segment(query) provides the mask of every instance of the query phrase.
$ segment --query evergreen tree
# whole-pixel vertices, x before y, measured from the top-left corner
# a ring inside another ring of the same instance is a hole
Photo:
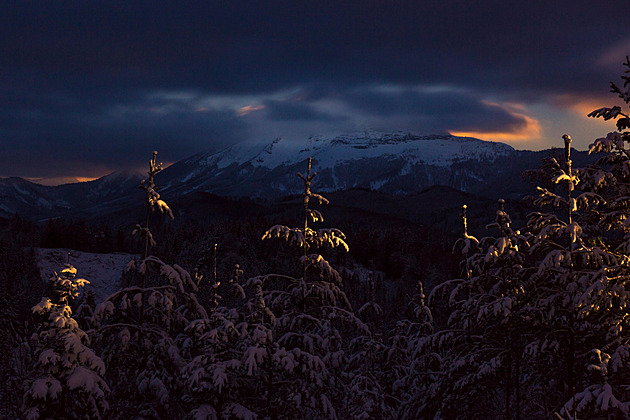
[[[528,245],[523,235],[511,228],[511,220],[504,208],[504,201],[500,200],[495,222],[486,227],[498,230],[497,237],[486,237],[479,241],[467,232],[466,205],[463,209],[464,235],[455,245],[454,250],[460,251],[465,258],[462,264],[463,277],[445,282],[433,289],[431,298],[435,300],[440,293],[446,295],[452,309],[447,328],[428,335],[415,338],[411,343],[416,346],[414,363],[422,368],[413,370],[413,375],[421,377],[407,381],[416,386],[404,408],[405,418],[436,416],[451,418],[485,418],[490,415],[512,418],[514,409],[518,419],[520,395],[516,386],[521,380],[519,355],[522,350],[521,336],[525,273],[523,268],[524,256],[523,251]]]
[[[162,164],[156,162],[156,151],[149,163],[148,180],[142,180],[141,188],[145,190],[146,217],[144,226],[137,225],[135,232],[141,234],[144,241],[143,258],[139,262],[131,261],[127,269],[136,273],[140,280],[140,285],[125,288],[107,297],[95,310],[93,318],[94,328],[91,332],[96,346],[102,351],[108,370],[107,380],[117,385],[112,391],[112,403],[108,414],[108,418],[127,418],[132,417],[147,418],[182,417],[184,410],[181,399],[186,386],[180,374],[185,362],[178,342],[185,337],[184,332],[192,320],[208,318],[206,310],[197,300],[196,293],[198,289],[196,282],[186,270],[177,264],[169,265],[151,254],[151,248],[157,244],[149,227],[151,213],[157,210],[173,218],[169,206],[161,199],[153,177],[161,170]]]
[[[376,301],[375,294],[374,273],[370,271],[367,278],[368,292],[368,300],[357,312],[360,318],[371,328],[351,340],[349,348],[346,366],[344,373],[346,379],[348,395],[344,412],[352,419],[372,419],[389,418],[393,416],[393,410],[386,397],[388,385],[391,379],[382,372],[381,360],[385,351],[385,347],[379,334],[374,334],[383,318],[383,311],[381,307]]]
[[[578,322],[582,328],[579,332],[580,340],[589,339],[583,349],[576,349],[578,355],[584,355],[579,359],[575,392],[563,407],[560,413],[563,417],[570,419],[587,416],[591,418],[626,418],[630,410],[630,394],[628,390],[628,364],[630,357],[630,340],[628,320],[630,289],[630,271],[628,253],[630,249],[629,205],[630,179],[628,168],[630,161],[627,143],[630,139],[630,118],[617,106],[609,108],[601,108],[589,113],[590,117],[600,117],[605,120],[616,119],[617,131],[597,140],[590,146],[589,153],[604,152],[604,156],[593,166],[580,170],[581,188],[588,193],[589,201],[581,200],[590,205],[585,210],[579,238],[588,245],[588,252],[580,252],[571,270],[582,273],[577,281],[577,292],[582,293],[575,300]],[[626,104],[630,103],[630,76],[623,76],[623,88],[611,82],[611,92],[616,93]],[[630,59],[626,56],[625,73],[630,73]],[[589,271],[585,273],[582,267],[588,264],[585,260],[591,263]],[[585,241],[585,231],[589,234],[591,240]],[[574,252],[579,252],[583,246],[578,245]]]
[[[263,235],[263,240],[274,237],[282,238],[301,248],[302,277],[294,278],[284,275],[266,275],[259,278],[262,283],[264,300],[276,318],[273,335],[278,347],[271,360],[278,361],[282,369],[276,370],[267,397],[275,411],[265,414],[273,418],[338,418],[342,408],[341,402],[346,392],[341,375],[348,353],[347,341],[353,330],[369,334],[368,327],[355,316],[345,294],[341,289],[341,278],[320,253],[312,253],[322,247],[340,247],[346,251],[345,235],[337,229],[332,228],[313,230],[308,223],[323,221],[322,213],[310,207],[311,199],[321,203],[329,203],[324,197],[311,191],[311,186],[316,173],[311,173],[311,158],[308,158],[306,175],[298,174],[304,185],[303,199],[304,211],[303,227],[290,228],[280,225],[273,226]]]
[[[10,240],[6,240],[0,231],[0,305],[3,309],[3,315],[0,319],[0,354],[4,355],[0,360],[0,374],[5,380],[0,383],[0,417],[15,418],[21,416],[21,407],[26,384],[31,384],[33,373],[32,364],[33,351],[26,337],[30,336],[35,327],[32,322],[31,311],[33,301],[41,297],[42,282],[33,248],[26,248],[24,244],[31,241],[22,234],[31,230],[32,226],[16,216],[12,221],[8,232]]]
[[[109,407],[106,398],[109,388],[103,379],[105,368],[103,361],[87,346],[91,343],[88,336],[80,327],[72,315],[70,304],[79,294],[79,289],[89,282],[76,278],[76,269],[68,264],[58,276],[56,272],[51,279],[51,286],[56,295],[52,300],[46,297],[42,299],[40,303],[33,307],[33,312],[42,318],[42,327],[36,337],[38,358],[37,367],[39,374],[24,397],[24,412],[27,419],[52,418],[83,419],[103,418],[103,413]]]
[[[439,380],[440,358],[436,353],[425,352],[424,340],[435,332],[433,319],[431,311],[425,302],[424,288],[422,282],[418,281],[415,293],[409,303],[409,317],[398,322],[390,337],[385,360],[386,383],[390,384],[388,389],[392,398],[396,401],[397,413],[397,418],[415,418],[421,411],[427,411],[423,407],[428,389]]]
[[[230,418],[249,419],[257,416],[249,401],[251,398],[249,390],[255,389],[257,385],[253,377],[255,366],[247,366],[246,344],[252,332],[249,314],[244,303],[245,293],[239,281],[244,271],[236,264],[233,276],[226,285],[222,287],[221,282],[212,280],[212,296],[210,300],[209,317],[192,321],[187,328],[187,337],[184,346],[190,360],[183,370],[187,385],[187,391],[185,398],[189,407],[188,417],[195,419]],[[220,289],[227,295],[234,306],[229,308],[220,304],[223,300]]]

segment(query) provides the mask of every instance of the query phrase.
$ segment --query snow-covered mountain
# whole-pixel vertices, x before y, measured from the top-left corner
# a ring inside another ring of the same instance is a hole
[[[0,178],[0,217],[10,217],[15,214],[23,215],[32,218],[43,218],[54,217],[70,213],[84,212],[88,214],[95,214],[101,211],[107,212],[116,206],[125,206],[129,204],[129,196],[132,189],[138,190],[138,186],[142,175],[129,171],[119,171],[92,181],[54,186],[44,186],[17,177],[7,178]]]
[[[312,156],[314,170],[318,172],[314,187],[318,191],[330,191],[363,188],[393,195],[415,194],[435,185],[441,185],[488,198],[516,198],[533,191],[534,187],[525,183],[520,177],[523,171],[537,167],[549,151],[518,151],[505,144],[448,135],[426,135],[402,132],[380,133],[371,131],[332,137],[313,137],[302,141],[281,140],[265,143],[240,143],[217,153],[201,153],[173,164],[157,175],[155,183],[164,187],[160,193],[169,201],[194,192],[207,192],[222,196],[273,199],[301,192],[302,184],[295,174],[306,171],[306,159]],[[15,213],[34,219],[40,219],[59,216],[99,216],[143,206],[142,192],[138,187],[143,175],[130,172],[117,172],[93,181],[50,187],[40,185],[18,178],[0,178],[0,217],[9,217]],[[594,159],[581,152],[574,152],[574,166],[579,167]]]
[[[221,169],[234,164],[240,165],[250,162],[253,166],[273,169],[283,165],[289,165],[303,161],[310,156],[315,160],[317,166],[321,168],[331,168],[344,163],[369,158],[403,158],[411,164],[421,163],[442,166],[447,166],[457,160],[488,158],[511,153],[514,149],[506,144],[488,142],[472,138],[447,135],[421,135],[400,132],[391,134],[387,133],[365,132],[361,134],[348,134],[330,138],[312,137],[303,142],[277,139],[269,144],[254,144],[242,143],[210,156],[203,156],[206,166],[216,166]]]
[[[0,216],[4,217],[8,217],[14,214],[31,214],[35,211],[48,212],[55,214],[71,207],[69,202],[66,200],[52,188],[30,182],[21,178],[13,177],[9,178],[0,178]]]
[[[312,156],[314,170],[318,172],[317,185],[319,190],[326,191],[360,187],[392,193],[408,193],[420,191],[432,185],[441,184],[464,190],[470,190],[472,186],[485,178],[483,165],[507,158],[516,152],[512,147],[501,143],[488,142],[472,138],[446,135],[423,135],[401,132],[391,133],[362,132],[329,138],[313,137],[305,141],[276,140],[267,144],[240,143],[220,152],[211,154],[199,154],[174,164],[163,172],[161,182],[166,184],[165,191],[179,194],[196,190],[202,190],[222,195],[258,197],[271,197],[299,192],[300,182],[295,176],[296,172],[305,170],[304,162]]]

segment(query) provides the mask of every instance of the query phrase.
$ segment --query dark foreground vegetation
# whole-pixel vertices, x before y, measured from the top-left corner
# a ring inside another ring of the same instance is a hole
[[[390,212],[365,211],[349,206],[336,207],[316,192],[316,178],[308,161],[299,177],[304,185],[304,194],[275,205],[238,202],[198,193],[167,205],[153,179],[161,169],[154,152],[143,187],[145,205],[131,228],[128,223],[52,220],[40,225],[16,217],[0,224],[0,304],[4,312],[0,322],[0,370],[0,416],[7,418],[207,419],[352,418],[535,419],[616,419],[630,416],[630,164],[630,118],[618,107],[597,109],[590,116],[616,120],[617,131],[595,141],[589,151],[602,157],[595,166],[573,168],[569,135],[564,136],[564,150],[527,175],[540,186],[524,221],[523,205],[499,200],[488,213],[486,230],[481,229],[475,199],[456,211],[458,238],[451,254],[455,224],[411,207],[405,212],[390,203]],[[100,303],[80,292],[86,282],[70,263],[43,283],[36,263],[36,247],[65,247],[94,252],[127,251],[142,255],[129,263],[118,290]],[[629,104],[628,76],[622,89],[613,84],[611,89]],[[355,202],[369,192],[347,191]],[[330,195],[343,203],[343,192]]]

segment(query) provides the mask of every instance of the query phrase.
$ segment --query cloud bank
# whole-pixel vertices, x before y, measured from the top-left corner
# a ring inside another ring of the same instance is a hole
[[[570,125],[590,137],[588,122],[576,114],[576,102],[585,105],[605,97],[608,82],[618,77],[624,55],[630,53],[630,37],[619,13],[627,8],[625,2],[534,1],[517,3],[490,1],[469,2],[445,1],[305,2],[159,2],[138,1],[122,3],[14,1],[4,5],[0,18],[0,103],[4,112],[0,113],[0,176],[55,177],[94,177],[116,169],[140,167],[154,148],[167,160],[174,161],[200,151],[217,150],[241,140],[296,139],[366,128],[468,134],[525,147],[546,147],[556,140],[554,126]]]

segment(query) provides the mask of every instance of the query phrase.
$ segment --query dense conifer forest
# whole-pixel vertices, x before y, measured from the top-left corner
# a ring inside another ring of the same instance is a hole
[[[16,216],[0,223],[0,354],[0,417],[32,419],[505,419],[621,419],[630,416],[630,194],[630,117],[618,106],[594,110],[589,116],[616,121],[617,130],[593,141],[589,152],[600,157],[596,165],[574,169],[571,158],[571,136],[564,135],[562,148],[524,176],[538,183],[528,204],[499,200],[485,211],[484,225],[465,202],[457,211],[458,227],[423,225],[399,218],[383,219],[368,213],[346,214],[317,191],[317,177],[308,158],[298,176],[304,192],[273,207],[243,201],[244,213],[212,217],[181,217],[175,205],[164,200],[154,177],[163,169],[154,151],[142,189],[144,204],[135,224],[58,219],[35,223]],[[66,265],[51,273],[39,273],[36,250],[41,247],[104,253],[127,252],[132,256],[115,292],[101,301],[82,291],[89,283],[73,265],[71,251]],[[630,78],[624,74],[622,88],[613,83],[610,89],[628,105]],[[623,65],[630,72],[629,58]]]

